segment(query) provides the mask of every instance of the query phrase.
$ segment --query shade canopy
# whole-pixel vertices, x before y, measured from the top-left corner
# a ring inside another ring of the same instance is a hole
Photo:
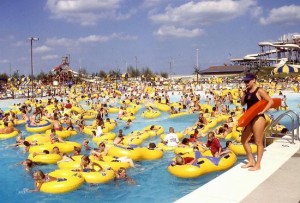
[[[290,65],[285,64],[285,65],[282,66],[274,69],[273,72],[274,74],[285,73],[294,73],[298,72],[298,68],[294,67]]]
[[[128,79],[130,76],[128,73],[124,73],[120,76],[123,78],[124,78]]]

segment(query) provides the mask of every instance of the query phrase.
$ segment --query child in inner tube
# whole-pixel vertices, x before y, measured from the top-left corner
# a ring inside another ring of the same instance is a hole
[[[200,143],[200,147],[204,147],[206,150],[209,149],[210,149],[211,152],[214,158],[215,156],[216,158],[220,157],[221,154],[223,154],[222,151],[222,147],[219,141],[215,136],[215,133],[213,131],[209,131],[211,132],[208,132],[207,137],[207,143],[199,142]]]
[[[47,182],[56,181],[63,181],[67,179],[61,179],[50,176],[48,174],[44,174],[43,171],[39,170],[38,170],[33,173],[33,179],[35,180],[34,184],[35,186],[35,190],[31,190],[31,192],[36,192],[40,191],[41,186],[45,183]]]
[[[83,115],[81,115],[79,119],[79,120],[76,121],[76,126],[78,127],[80,132],[84,132],[83,131],[85,124],[85,122],[83,118]]]
[[[91,149],[91,147],[89,145],[89,140],[85,139],[84,138],[83,144],[85,151],[90,151]]]
[[[25,159],[25,160],[18,163],[15,165],[22,165],[24,169],[26,172],[30,172],[34,165],[33,161],[29,159]]]
[[[24,147],[24,151],[25,153],[29,152],[31,145],[32,147],[31,143],[27,142],[29,141],[24,141],[23,143]]]
[[[149,150],[153,150],[157,149],[157,147],[155,143],[151,142],[151,144],[150,142],[148,148]]]
[[[124,129],[126,129],[130,128],[130,127],[132,124],[132,120],[130,119],[128,119],[125,125]]]
[[[151,142],[150,144],[149,142],[148,149],[151,150],[159,150],[163,151],[163,149],[156,146],[157,145],[153,142]]]
[[[56,134],[56,131],[53,127],[51,130],[50,139],[52,144],[57,142],[61,142],[64,143],[65,141]]]
[[[154,110],[152,106],[148,106],[147,109],[149,112],[153,113]]]
[[[9,126],[7,121],[5,121],[4,123],[3,121],[4,127],[3,129],[0,129],[0,134],[9,134],[15,131],[19,132],[21,131],[12,126]]]
[[[120,167],[118,171],[116,173],[115,171],[115,176],[114,181],[120,180],[124,180],[125,181],[129,184],[132,185],[137,183],[132,179],[132,178],[128,176],[125,168],[124,167]]]
[[[75,171],[89,172],[93,172],[97,171],[99,172],[103,170],[103,169],[99,164],[95,163],[90,160],[89,156],[86,156],[86,155],[81,158],[80,168],[79,169],[75,169]],[[100,169],[97,170],[93,167],[96,166]]]
[[[179,165],[191,165],[195,163],[196,159],[192,157],[182,157],[181,155],[177,155],[175,158],[175,161],[171,163],[172,166]]]
[[[123,130],[121,129],[120,128],[118,136],[114,139],[113,143],[116,145],[121,144],[123,144],[124,136],[126,135],[123,134]]]
[[[233,152],[229,149],[229,145],[232,144],[232,141],[226,141],[226,145],[223,149],[222,147],[222,153],[221,151],[220,156],[227,154],[231,152]]]
[[[157,132],[161,127],[156,128],[155,125],[151,125],[149,129],[148,130],[146,129],[144,130],[145,132],[154,131],[157,136]],[[141,132],[141,134],[142,134],[142,133]]]
[[[96,160],[100,161],[104,161],[103,158],[103,156],[107,156],[108,154],[108,149],[105,144],[106,143],[101,142],[100,144],[99,142],[99,148],[95,148],[95,149],[91,151],[91,153],[94,157]],[[135,165],[133,161],[133,160],[126,156],[119,157],[115,156],[114,155],[115,160],[114,158],[113,162],[120,162],[129,163],[131,167],[135,167]]]

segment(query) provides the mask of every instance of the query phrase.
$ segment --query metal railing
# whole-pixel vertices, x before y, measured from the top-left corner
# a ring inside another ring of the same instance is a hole
[[[264,143],[266,148],[267,139],[282,139],[287,140],[294,144],[295,144],[295,140],[300,140],[299,133],[299,126],[300,122],[299,119],[299,115],[296,111],[292,110],[287,110],[287,111],[281,114],[274,120],[272,122],[265,130],[264,132],[265,136],[264,137],[265,141]],[[292,129],[291,132],[285,133],[277,133],[279,132],[274,133],[273,128],[285,117],[289,117],[291,120]],[[270,136],[266,136],[266,134],[270,134]],[[276,134],[277,136],[272,136]],[[295,129],[296,131],[296,136],[295,133]],[[290,135],[290,139],[289,137]]]

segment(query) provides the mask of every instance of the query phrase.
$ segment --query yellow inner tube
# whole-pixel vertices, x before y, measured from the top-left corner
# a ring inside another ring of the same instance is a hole
[[[0,134],[0,139],[8,139],[14,137],[18,135],[18,130],[17,132],[16,130],[12,132],[7,134]]]
[[[79,173],[76,173],[69,170],[57,170],[50,173],[48,174],[51,176],[58,178],[63,178],[62,181],[56,180],[58,181],[52,181],[44,183],[42,185],[40,189],[41,192],[49,193],[54,194],[58,194],[70,192],[79,188],[84,181],[84,180],[83,176]]]
[[[33,125],[26,124],[26,130],[30,132],[34,132],[38,133],[39,132],[43,132],[47,130],[52,128],[52,123],[50,121],[46,120],[41,120],[39,124],[35,126]]]

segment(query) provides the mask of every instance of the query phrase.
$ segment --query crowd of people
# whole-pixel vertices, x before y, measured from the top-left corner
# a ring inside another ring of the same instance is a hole
[[[144,103],[153,104],[156,102],[166,104],[170,106],[170,115],[182,112],[197,113],[198,115],[196,122],[192,124],[192,127],[187,127],[182,133],[186,136],[180,141],[173,126],[170,126],[168,132],[162,141],[164,145],[169,147],[184,146],[192,147],[196,152],[201,148],[211,151],[212,156],[218,158],[231,151],[228,148],[230,142],[226,142],[226,146],[222,146],[215,134],[222,135],[224,139],[233,130],[237,112],[243,113],[258,101],[263,99],[269,102],[266,106],[243,130],[241,140],[247,155],[248,161],[242,168],[248,168],[252,171],[261,169],[261,161],[264,149],[263,140],[263,134],[266,124],[265,113],[272,106],[273,102],[266,89],[257,86],[257,76],[253,74],[248,74],[241,80],[245,83],[237,86],[238,99],[231,92],[223,95],[216,93],[215,85],[208,85],[200,88],[205,90],[202,95],[196,90],[199,86],[191,84],[183,85],[178,107],[172,106],[170,96],[175,92],[167,88],[157,88],[149,86],[146,84],[120,86],[118,90],[108,85],[102,87],[92,84],[80,87],[88,98],[84,104],[92,110],[96,112],[95,117],[96,123],[94,132],[92,131],[94,137],[100,137],[104,134],[105,122],[113,122],[118,126],[118,121],[111,121],[109,118],[108,108],[117,106],[118,101],[123,101],[119,107],[118,116],[119,119],[130,114],[129,107],[125,100],[135,103],[137,105]],[[57,131],[68,130],[76,130],[83,133],[86,124],[84,116],[90,114],[77,100],[78,94],[71,94],[71,88],[67,98],[58,99],[54,96],[51,96],[46,103],[38,99],[32,100],[28,103],[22,103],[14,104],[14,107],[21,112],[21,119],[25,120],[26,124],[32,126],[39,126],[42,119],[46,119],[51,120],[53,126],[49,135],[51,143],[62,142],[66,141],[57,135]],[[82,155],[80,163],[80,168],[74,169],[82,172],[93,171],[102,171],[104,167],[91,161],[88,155],[84,155],[81,148],[74,147],[73,155],[62,153],[58,147],[54,147],[51,152],[43,150],[42,154],[59,154],[63,157],[62,161],[73,160],[72,156]],[[17,124],[19,118],[12,109],[7,114],[0,110],[0,116],[4,126],[0,131],[0,134],[6,134],[19,130],[9,123]],[[103,156],[108,156],[108,148],[104,142],[100,142],[96,148],[92,148],[89,144],[89,140],[85,139],[83,142],[83,149],[97,160],[103,161]],[[224,124],[215,130],[212,130],[205,134],[201,133],[201,129],[208,125],[207,114],[211,117],[217,117],[224,114],[230,116]],[[36,187],[33,191],[39,191],[42,184],[46,182],[58,180],[38,170],[33,173]],[[130,184],[135,184],[135,181],[127,175],[125,168],[121,168],[115,172],[115,180],[124,180]],[[32,145],[33,146],[37,143],[30,143],[18,135],[15,146],[24,146],[24,149],[27,153]],[[178,154],[175,159],[175,164],[179,165],[196,163],[196,159],[189,159]],[[124,145],[123,141],[125,136],[123,129],[119,129],[118,134],[113,141],[113,145]],[[29,158],[21,162],[27,172],[36,165]],[[258,148],[256,161],[252,154],[249,143],[253,138]],[[128,157],[116,157],[117,161],[129,163],[131,167],[136,167],[134,161]],[[126,120],[124,129],[129,129],[135,123],[130,119]],[[286,109],[288,108],[286,96],[282,94],[282,108]],[[213,106],[211,111],[201,105],[200,100],[205,101],[205,105]],[[235,100],[242,105],[247,105],[247,107],[232,107]],[[156,143],[150,143],[148,149],[157,149]],[[76,106],[77,110],[72,110],[66,113],[65,109],[71,109]],[[100,92],[107,92],[104,94],[99,94],[94,92]],[[52,105],[51,111],[46,106]],[[149,111],[153,110],[153,107],[149,106]],[[151,91],[144,90],[151,87]],[[207,141],[203,140],[206,135]],[[82,98],[87,97],[82,94]]]

